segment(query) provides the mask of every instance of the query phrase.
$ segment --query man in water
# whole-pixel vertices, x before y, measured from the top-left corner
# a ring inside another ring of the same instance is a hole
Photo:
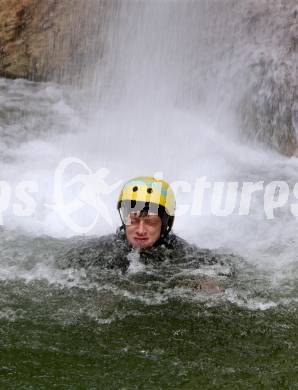
[[[117,205],[122,223],[116,234],[77,242],[65,256],[68,265],[82,268],[99,267],[114,269],[120,269],[125,273],[129,268],[133,253],[137,253],[139,263],[156,267],[171,265],[166,269],[170,269],[173,274],[178,274],[183,269],[197,269],[203,266],[209,266],[224,263],[223,257],[208,250],[203,250],[189,244],[184,240],[176,236],[172,231],[174,221],[176,204],[174,193],[169,184],[164,181],[149,177],[142,176],[129,180],[122,188]],[[194,287],[211,291],[220,291],[217,282],[203,276],[193,281]]]

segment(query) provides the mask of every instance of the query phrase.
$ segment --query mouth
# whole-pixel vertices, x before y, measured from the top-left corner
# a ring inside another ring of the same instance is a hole
[[[148,238],[143,238],[136,237],[134,238],[134,242],[135,242],[137,246],[143,246],[148,240]]]

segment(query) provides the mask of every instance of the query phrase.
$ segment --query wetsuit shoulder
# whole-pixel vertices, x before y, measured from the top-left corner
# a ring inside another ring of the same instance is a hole
[[[58,264],[61,268],[67,268],[71,267],[78,268],[87,268],[93,266],[100,266],[107,267],[113,263],[117,259],[119,260],[119,253],[124,250],[125,243],[121,240],[117,234],[111,234],[105,236],[88,238],[84,237],[76,237],[75,239],[71,239],[68,246],[59,257]]]
[[[198,247],[194,244],[190,244],[184,239],[172,233],[166,239],[163,244],[164,244],[166,248],[173,251],[173,258],[180,262],[187,263],[191,266],[196,266],[198,267],[202,265],[210,265],[218,263],[221,261],[221,257],[214,252],[209,249],[201,248]]]

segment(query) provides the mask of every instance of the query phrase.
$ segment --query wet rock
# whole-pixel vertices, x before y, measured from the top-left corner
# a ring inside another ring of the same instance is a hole
[[[297,46],[298,38],[297,2],[293,0],[285,2],[275,2],[264,0],[258,1],[252,0],[243,17],[243,22],[249,34],[243,42],[245,47],[250,46],[250,59],[245,70],[247,83],[245,92],[240,100],[237,111],[239,116],[239,123],[244,136],[265,144],[290,157],[297,150],[297,146],[298,78],[297,70],[298,56]]]
[[[104,19],[108,17],[106,11],[110,8],[106,6],[108,0],[101,0],[99,5],[92,7],[96,0],[88,0],[88,6],[80,0],[2,0],[0,12],[0,76],[12,78],[25,78],[33,80],[47,80],[69,82],[78,77],[86,66],[99,58],[102,47],[101,31]],[[90,40],[89,37],[95,34],[98,39]]]

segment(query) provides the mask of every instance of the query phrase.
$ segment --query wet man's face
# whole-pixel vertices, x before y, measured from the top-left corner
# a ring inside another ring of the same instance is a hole
[[[138,213],[130,213],[128,219],[126,226],[126,237],[129,243],[135,248],[149,248],[153,246],[157,242],[160,237],[162,224],[161,219],[158,215],[154,214],[149,214],[141,217]]]

